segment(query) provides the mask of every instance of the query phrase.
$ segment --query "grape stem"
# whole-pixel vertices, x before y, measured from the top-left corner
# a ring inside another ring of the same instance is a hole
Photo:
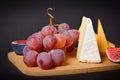
[[[59,24],[54,24],[54,26],[59,26]]]
[[[49,12],[49,10],[54,10],[52,8],[48,8],[47,11],[48,16],[50,16],[50,21],[49,25],[52,26],[53,26],[52,19],[53,21],[54,16],[52,16]]]

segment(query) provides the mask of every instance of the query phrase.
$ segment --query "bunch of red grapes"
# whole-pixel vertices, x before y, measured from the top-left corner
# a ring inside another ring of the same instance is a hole
[[[27,38],[26,45],[23,50],[23,60],[26,65],[30,67],[33,67],[38,66],[43,69],[49,69],[53,67],[54,66],[58,66],[62,65],[65,60],[65,52],[62,48],[66,47],[66,48],[70,49],[72,45],[77,43],[79,36],[79,32],[75,29],[70,29],[69,25],[66,23],[62,23],[58,25],[58,28],[57,28],[53,26],[48,25],[43,27],[39,32],[33,34]]]

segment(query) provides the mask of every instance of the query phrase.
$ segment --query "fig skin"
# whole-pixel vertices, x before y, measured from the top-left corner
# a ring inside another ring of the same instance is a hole
[[[119,62],[120,62],[120,48],[110,47],[108,49],[107,47],[106,53],[109,60],[116,63]]]

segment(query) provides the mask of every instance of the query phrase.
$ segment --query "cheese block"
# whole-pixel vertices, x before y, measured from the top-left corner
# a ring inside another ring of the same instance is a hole
[[[108,47],[115,47],[115,44],[109,41],[107,41]]]
[[[96,39],[95,33],[93,27],[91,19],[84,16],[83,15],[82,22],[80,28],[80,34],[79,41],[78,45],[77,54],[76,56],[78,61],[85,62],[93,63],[97,63],[101,62],[101,59],[97,44]]]
[[[102,25],[100,21],[100,19],[98,19],[98,28],[97,32],[98,44],[99,50],[101,54],[102,55],[106,55],[106,53],[105,53],[108,46],[108,42],[107,42],[106,38]]]
[[[108,47],[115,47],[115,44],[109,41],[107,41]],[[97,42],[98,44],[98,37],[96,33],[95,33]]]

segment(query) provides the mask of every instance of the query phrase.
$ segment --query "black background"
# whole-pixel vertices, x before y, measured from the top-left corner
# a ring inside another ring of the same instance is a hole
[[[12,50],[10,42],[14,40],[25,39],[30,35],[35,32],[40,31],[42,27],[48,24],[49,24],[49,17],[46,13],[46,9],[49,7],[51,7],[55,10],[51,11],[55,18],[54,17],[53,23],[60,23],[65,22],[69,24],[71,28],[73,28],[78,29],[81,23],[81,20],[83,16],[91,17],[95,31],[96,33],[97,27],[97,22],[99,17],[101,21],[107,38],[110,41],[116,44],[117,48],[118,47],[120,46],[120,31],[119,33],[120,27],[120,15],[119,2],[110,0],[103,0],[105,1],[97,0],[93,1],[93,0],[48,0],[23,0],[25,1],[19,0],[14,1],[12,0],[4,0],[0,2],[0,79],[21,80],[25,79],[25,80],[29,79],[30,80],[39,79],[37,80],[44,79],[61,79],[81,79],[85,80],[92,79],[96,80],[103,79],[101,80],[116,79],[120,78],[120,70],[109,71],[94,73],[85,74],[69,75],[63,76],[43,77],[32,77],[23,75],[14,65],[9,62],[7,54]]]

